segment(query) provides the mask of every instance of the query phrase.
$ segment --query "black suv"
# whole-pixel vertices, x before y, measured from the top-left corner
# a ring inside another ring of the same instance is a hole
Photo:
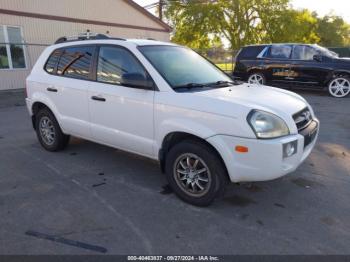
[[[327,49],[317,45],[297,44],[273,44],[269,45],[255,45],[243,47],[237,55],[235,68],[233,73],[234,77],[248,82],[252,84],[266,84],[281,87],[298,87],[320,89],[327,88],[330,94],[335,97],[346,97],[350,92],[350,58],[339,58],[337,54]]]

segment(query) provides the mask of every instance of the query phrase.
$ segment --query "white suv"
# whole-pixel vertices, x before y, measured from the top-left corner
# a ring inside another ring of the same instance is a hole
[[[102,39],[96,38],[92,40],[63,41],[47,48],[40,57],[27,80],[27,106],[40,143],[46,149],[50,151],[62,150],[68,143],[70,135],[86,139],[158,160],[173,190],[181,199],[195,205],[204,206],[208,205],[218,196],[222,195],[228,181],[235,182],[262,181],[275,179],[294,171],[309,155],[315,144],[319,128],[319,122],[316,118],[310,105],[301,97],[294,93],[270,87],[245,84],[238,85],[211,63],[190,49],[177,45],[149,40]]]

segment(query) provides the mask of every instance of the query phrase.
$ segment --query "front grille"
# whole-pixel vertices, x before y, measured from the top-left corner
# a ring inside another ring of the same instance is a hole
[[[311,112],[309,108],[306,108],[301,111],[293,115],[293,118],[296,124],[298,131],[298,133],[302,135],[304,138],[304,148],[311,144],[317,136],[318,126],[317,122],[313,120]]]
[[[312,115],[309,109],[310,108],[306,108],[301,111],[293,115],[293,118],[295,122],[299,133],[304,129],[307,128],[312,121]]]
[[[304,148],[311,144],[315,139],[317,135],[318,129],[318,124],[316,121],[312,121],[308,126],[307,128],[303,129],[300,133],[303,137],[304,135]]]

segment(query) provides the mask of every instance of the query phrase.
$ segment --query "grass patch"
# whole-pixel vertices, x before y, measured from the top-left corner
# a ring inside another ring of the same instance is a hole
[[[231,63],[219,63],[215,65],[218,66],[221,70],[226,71],[233,71],[234,67],[235,66]]]

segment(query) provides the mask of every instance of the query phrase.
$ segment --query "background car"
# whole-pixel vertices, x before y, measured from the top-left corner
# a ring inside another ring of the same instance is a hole
[[[350,58],[339,58],[337,54],[327,49],[317,45],[297,44],[272,44],[270,45],[255,45],[243,47],[238,54],[236,58],[236,65],[233,73],[234,77],[246,81],[251,84],[270,85],[281,87],[301,87],[307,89],[328,89],[329,94],[334,97],[346,97],[350,92]]]

